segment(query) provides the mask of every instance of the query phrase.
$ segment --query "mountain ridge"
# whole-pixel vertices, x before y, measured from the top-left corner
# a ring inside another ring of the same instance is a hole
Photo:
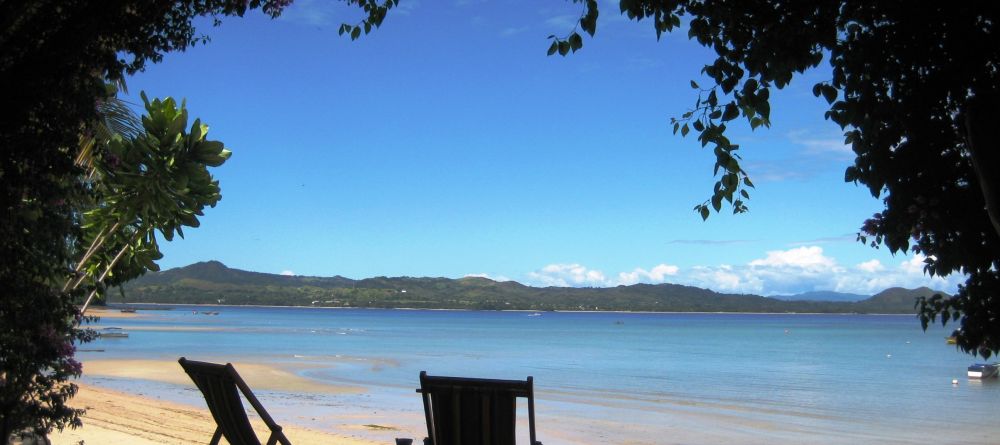
[[[353,279],[337,275],[331,277],[291,276],[247,271],[231,268],[218,261],[207,261],[144,275],[124,286],[127,302],[151,302],[171,304],[202,304],[209,303],[299,306],[508,310],[608,310],[660,312],[754,312],[777,313],[804,312],[829,313],[915,313],[914,305],[916,297],[933,295],[936,291],[926,288],[910,289],[890,288],[861,301],[786,300],[750,294],[728,294],[691,286],[668,283],[652,284],[643,283],[605,288],[533,287],[513,281],[497,281],[482,277],[466,277],[455,279],[440,277],[377,277]]]

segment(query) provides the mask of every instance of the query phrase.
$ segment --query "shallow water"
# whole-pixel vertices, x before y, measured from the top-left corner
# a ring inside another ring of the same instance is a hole
[[[534,376],[541,439],[547,444],[586,443],[600,437],[603,443],[926,443],[932,440],[949,443],[990,443],[1000,430],[995,424],[1000,410],[1000,383],[968,381],[964,368],[975,360],[944,343],[949,329],[935,327],[924,333],[913,316],[846,315],[555,313],[497,312],[176,306],[170,311],[140,311],[146,318],[107,320],[97,326],[120,326],[130,330],[131,338],[100,340],[83,348],[104,348],[104,352],[80,352],[82,359],[187,358],[301,365],[301,375],[317,380],[366,386],[369,393],[326,398],[289,394],[268,394],[277,409],[308,423],[355,410],[366,412],[365,422],[394,422],[416,436],[422,427],[420,398],[414,392],[421,369],[433,374],[504,378]],[[96,383],[192,402],[198,393],[162,384],[95,378]],[[200,314],[211,309],[220,315]]]

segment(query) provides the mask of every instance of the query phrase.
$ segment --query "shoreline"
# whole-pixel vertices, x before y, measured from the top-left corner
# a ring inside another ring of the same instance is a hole
[[[180,354],[192,359],[223,363],[231,361],[275,420],[287,430],[291,443],[342,443],[346,445],[392,444],[394,436],[421,439],[426,433],[420,399],[412,390],[417,385],[415,368],[402,385],[384,378],[360,378],[352,375],[381,372],[382,365],[371,356],[356,364],[348,353],[332,344],[328,348],[345,353],[326,356],[293,355],[294,360],[284,356],[298,351],[282,349],[283,355],[227,353],[223,343],[208,342],[208,347],[182,347],[167,354],[156,346],[141,350],[123,349],[110,358],[84,355],[83,392],[69,406],[91,409],[83,429],[60,433],[57,445],[102,444],[206,443],[214,430],[202,397],[175,361]],[[672,390],[653,390],[647,387],[623,391],[607,391],[597,387],[573,387],[557,379],[539,379],[536,396],[538,439],[549,445],[581,445],[600,442],[621,445],[677,445],[801,443],[807,445],[831,445],[849,442],[915,445],[932,438],[943,443],[968,444],[988,443],[984,437],[996,434],[996,428],[986,426],[976,433],[968,432],[946,436],[930,426],[909,424],[903,429],[826,412],[809,404],[755,403],[714,393],[682,394]],[[185,316],[162,325],[154,314],[136,321],[137,325],[168,331],[191,329]],[[174,430],[189,428],[172,417],[184,419],[194,416],[208,421],[208,426],[195,427],[189,438],[174,439]],[[943,394],[965,391],[970,385],[953,386],[948,379]],[[404,358],[380,354],[381,360],[396,360],[386,368],[398,369]],[[320,439],[306,439],[307,433],[291,433],[300,429],[318,432]],[[191,345],[207,343],[199,336],[186,339]],[[120,422],[136,419],[146,423],[120,426]],[[692,378],[676,371],[669,379]],[[176,405],[193,414],[174,414]],[[579,373],[592,369],[581,361]],[[518,412],[518,423],[526,419],[525,413]],[[349,437],[360,442],[347,442],[340,437]],[[119,340],[108,344],[126,346]],[[146,346],[162,345],[154,340]],[[338,369],[325,374],[323,368]],[[291,379],[299,383],[279,383]],[[135,340],[148,340],[137,334]],[[330,337],[350,341],[349,337]]]
[[[517,309],[474,309],[452,308],[422,308],[400,307],[383,308],[373,307],[338,307],[316,306],[282,305],[240,305],[204,303],[200,304],[186,303],[173,304],[169,303],[160,303],[142,302],[140,303],[108,303],[107,308],[129,305],[133,307],[137,305],[164,306],[220,307],[283,308],[337,310],[390,310],[413,311],[443,311],[466,312],[491,312],[560,313],[628,314],[689,314],[712,315],[829,315],[852,316],[916,316],[916,313],[869,313],[847,312],[737,312],[715,311],[638,311],[616,310],[543,310]],[[111,316],[107,318],[119,318]],[[140,306],[139,311],[143,310]]]

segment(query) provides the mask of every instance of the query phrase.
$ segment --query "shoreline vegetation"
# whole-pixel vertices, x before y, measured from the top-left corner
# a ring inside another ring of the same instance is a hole
[[[725,294],[695,287],[672,284],[640,284],[607,288],[531,287],[513,281],[499,282],[480,277],[448,278],[379,277],[357,280],[337,276],[331,277],[288,276],[245,271],[227,267],[216,260],[144,275],[124,286],[125,300],[119,304],[137,303],[297,307],[468,310],[640,312],[665,313],[737,313],[890,314],[915,314],[915,299],[940,293],[928,288],[909,289],[891,288],[861,301],[827,301],[800,299],[795,296],[772,298],[749,294]]]

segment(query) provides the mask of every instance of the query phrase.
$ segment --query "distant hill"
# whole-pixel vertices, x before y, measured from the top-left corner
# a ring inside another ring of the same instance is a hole
[[[814,291],[791,295],[783,295],[773,296],[771,297],[787,301],[820,301],[843,302],[856,302],[868,299],[872,297],[871,295],[856,294],[827,291]]]
[[[926,288],[911,290],[893,288],[861,301],[819,301],[803,298],[788,301],[756,295],[718,293],[707,289],[673,284],[639,284],[609,288],[531,287],[513,281],[501,282],[475,277],[453,278],[378,277],[356,280],[339,276],[329,277],[288,276],[231,269],[216,260],[144,275],[125,286],[126,302],[150,302],[174,304],[284,305],[289,306],[407,308],[509,310],[573,310],[695,312],[756,312],[775,313],[806,312],[829,313],[914,313],[914,299],[920,295],[931,295],[935,292]],[[118,292],[108,292],[114,299]]]
[[[928,297],[938,293],[948,297],[948,294],[925,287],[913,289],[907,289],[898,287],[894,287],[885,290],[877,294],[865,301],[866,306],[870,312],[884,312],[898,310],[909,304],[910,308],[910,312],[915,312],[914,305],[916,298],[923,296]]]

